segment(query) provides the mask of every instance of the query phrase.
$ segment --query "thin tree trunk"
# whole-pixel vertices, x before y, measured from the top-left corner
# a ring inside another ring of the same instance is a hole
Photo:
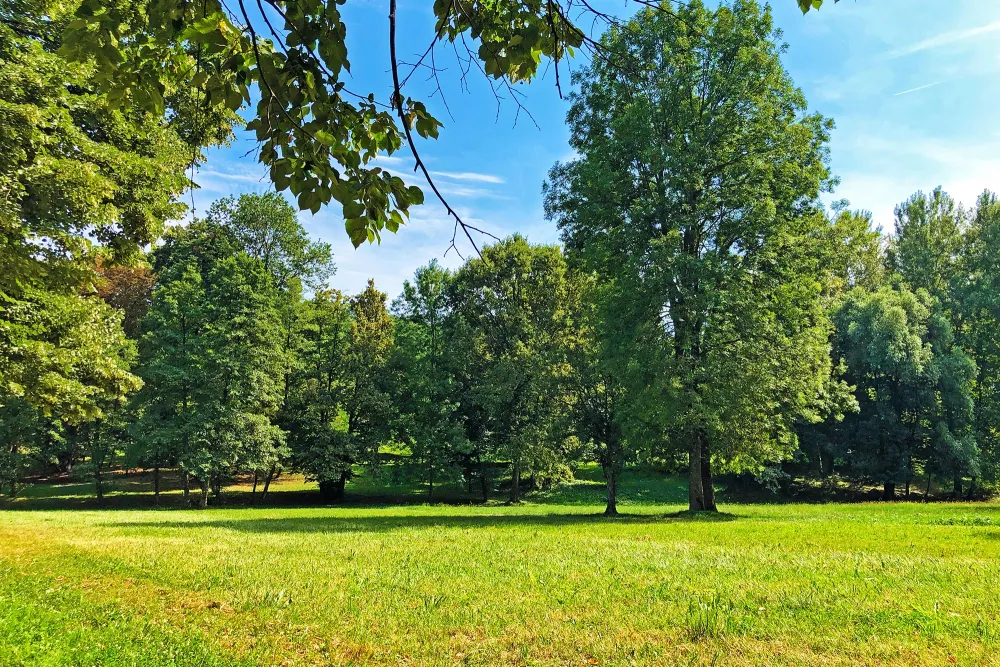
[[[931,484],[932,478],[929,469],[926,472],[927,481],[925,491],[923,502],[929,502],[929,495]]]
[[[256,495],[258,483],[258,478],[259,476],[257,471],[255,469],[253,477],[253,482],[251,498],[251,504],[256,504]]]
[[[199,508],[203,509],[207,508],[210,488],[210,480],[206,477],[200,481],[200,487]]]
[[[482,503],[488,503],[489,487],[489,482],[488,467],[486,462],[481,460],[480,463],[480,477],[481,483]]]
[[[104,491],[102,481],[102,477],[100,465],[96,463],[94,465],[94,471],[97,503],[102,506],[104,502]]]
[[[962,477],[960,473],[956,473],[954,476],[954,494],[956,498],[960,497],[962,493],[963,481]]]
[[[91,462],[94,470],[95,486],[98,505],[103,505],[104,501],[104,490],[102,482],[102,470],[104,462],[104,457],[100,452],[100,444],[101,420],[97,420],[92,437],[93,439],[93,448],[94,456],[91,457]]]
[[[190,474],[184,471],[183,480],[183,496],[185,505],[190,505],[190,492],[191,488],[190,479]]]
[[[154,497],[154,504],[159,505],[160,503],[160,470],[159,463],[154,464],[153,475]]]
[[[264,485],[262,491],[261,502],[263,502],[269,490],[270,485],[274,477],[275,472],[276,468],[276,464],[272,464],[272,465],[265,479]]]
[[[886,501],[890,501],[895,500],[895,488],[896,486],[894,482],[885,482],[884,485],[883,495],[882,499]]]
[[[431,466],[429,472],[429,485],[428,500],[433,500],[434,477],[434,473],[433,466]]]

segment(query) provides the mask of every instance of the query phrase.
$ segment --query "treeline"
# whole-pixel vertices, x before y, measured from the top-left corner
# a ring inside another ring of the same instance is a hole
[[[99,268],[101,297],[118,311],[117,325],[100,334],[115,342],[122,389],[93,416],[47,414],[23,401],[8,401],[3,408],[4,480],[10,495],[23,476],[84,468],[102,498],[105,477],[111,466],[152,469],[157,498],[161,469],[180,469],[193,503],[203,506],[238,476],[251,476],[261,497],[278,474],[295,470],[318,482],[324,501],[338,500],[353,475],[377,468],[391,451],[395,467],[426,486],[431,499],[436,485],[461,483],[486,501],[502,481],[509,499],[517,502],[524,486],[540,488],[569,479],[579,462],[599,461],[608,482],[609,512],[615,512],[616,481],[624,465],[642,460],[681,470],[688,464],[686,442],[674,417],[649,406],[658,385],[646,379],[653,356],[622,358],[615,339],[628,314],[620,297],[609,301],[597,275],[572,268],[558,246],[532,245],[518,235],[490,246],[453,273],[434,262],[418,270],[391,305],[373,284],[353,297],[325,287],[334,270],[330,248],[309,240],[284,198],[271,194],[220,200],[202,221],[171,229],[146,266]],[[918,479],[953,484],[960,495],[964,478],[985,488],[996,480],[997,290],[1000,268],[990,241],[1000,232],[1000,202],[989,192],[968,212],[938,189],[929,195],[919,193],[898,207],[894,236],[873,231],[868,215],[836,210],[824,223],[831,250],[827,290],[815,298],[824,307],[821,352],[832,360],[820,391],[806,397],[788,423],[787,441],[774,432],[768,450],[734,438],[715,461],[723,470],[748,471],[771,485],[790,473],[882,484],[887,498]],[[783,361],[776,348],[765,355],[775,364],[793,364],[807,352],[792,347]],[[779,413],[797,407],[779,395],[762,397]],[[762,377],[755,373],[744,389],[753,393]],[[722,422],[719,429],[755,428]]]
[[[31,27],[44,41],[0,25],[0,93],[13,121],[0,136],[3,233],[0,284],[0,481],[11,496],[26,476],[85,467],[101,497],[111,466],[180,469],[192,503],[203,506],[235,476],[251,475],[262,496],[282,471],[300,471],[334,501],[352,477],[382,465],[386,458],[429,488],[460,481],[485,500],[500,489],[515,503],[526,486],[543,487],[568,478],[579,461],[599,461],[608,484],[608,513],[615,513],[617,481],[623,467],[641,460],[688,473],[691,510],[715,510],[715,474],[742,473],[779,487],[791,474],[880,486],[887,500],[919,483],[966,495],[995,485],[1000,458],[998,376],[1000,202],[988,192],[966,210],[941,191],[916,195],[898,207],[893,235],[874,230],[869,215],[821,201],[837,184],[828,167],[831,121],[811,111],[781,64],[780,36],[766,7],[740,0],[710,10],[695,1],[670,13],[646,10],[601,38],[606,54],[576,72],[568,117],[574,159],[552,167],[544,188],[546,213],[562,233],[562,247],[532,245],[518,235],[488,246],[453,273],[433,263],[419,270],[392,304],[373,284],[356,296],[329,289],[333,266],[329,246],[309,240],[285,198],[272,194],[221,200],[201,220],[162,231],[183,210],[184,168],[208,146],[227,140],[235,119],[227,114],[194,117],[191,91],[173,90],[164,119],[121,110],[89,87],[93,71],[59,61],[58,30],[42,20]],[[365,207],[350,206],[349,230],[365,225]]]

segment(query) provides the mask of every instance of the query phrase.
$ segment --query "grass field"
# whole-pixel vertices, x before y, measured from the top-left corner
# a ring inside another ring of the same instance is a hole
[[[586,481],[516,507],[403,503],[377,506],[259,508],[71,510],[50,508],[82,498],[83,488],[38,486],[0,512],[0,665],[255,665],[259,664],[448,665],[1000,665],[1000,504],[727,504],[719,517],[708,519],[679,514],[684,491],[670,479],[626,479],[622,519],[604,519],[599,484]],[[292,478],[275,490],[276,503],[283,493],[304,493]]]

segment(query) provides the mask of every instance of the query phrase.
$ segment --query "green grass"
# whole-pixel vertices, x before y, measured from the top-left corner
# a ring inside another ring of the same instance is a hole
[[[259,664],[450,665],[996,665],[1000,627],[1000,504],[727,504],[719,517],[693,517],[682,512],[683,487],[675,481],[635,475],[625,480],[624,518],[601,518],[601,488],[592,470],[570,487],[535,496],[525,506],[416,504],[418,492],[396,505],[364,506],[361,500],[385,497],[376,483],[358,487],[348,507],[75,510],[51,509],[61,490],[39,488],[0,512],[0,665],[255,665]],[[276,504],[286,492],[298,502],[312,498],[300,480],[287,479],[275,490]]]

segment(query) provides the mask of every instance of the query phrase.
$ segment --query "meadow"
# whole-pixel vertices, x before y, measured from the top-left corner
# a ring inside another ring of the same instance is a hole
[[[202,511],[149,507],[150,498],[130,490],[136,509],[52,509],[54,501],[82,502],[83,487],[38,485],[0,511],[0,665],[448,665],[995,665],[1000,607],[1000,505],[989,503],[727,504],[717,518],[682,513],[683,488],[672,479],[626,478],[622,518],[603,518],[599,484],[585,480],[519,505],[417,504],[417,496],[373,507],[377,489],[363,488],[346,507],[224,507]],[[293,477],[279,484],[270,502],[302,502],[311,496]],[[108,498],[122,506],[128,492]]]

